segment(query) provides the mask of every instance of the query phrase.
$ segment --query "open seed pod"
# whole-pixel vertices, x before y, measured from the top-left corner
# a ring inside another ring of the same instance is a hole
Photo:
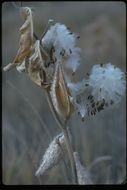
[[[73,111],[73,106],[70,100],[70,93],[69,88],[68,88],[65,80],[64,73],[62,66],[62,65],[59,61],[56,65],[56,67],[54,75],[53,82],[51,88],[50,94],[51,94],[53,104],[58,114],[65,119],[65,120],[69,118]]]

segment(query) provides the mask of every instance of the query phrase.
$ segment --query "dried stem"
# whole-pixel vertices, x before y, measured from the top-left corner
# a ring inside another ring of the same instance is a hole
[[[65,128],[64,126],[62,130],[64,134],[64,135],[67,148],[68,152],[68,154],[70,161],[73,175],[74,179],[74,184],[78,184],[77,176],[77,172],[74,158],[73,151],[69,136],[68,131],[66,125]]]
[[[47,89],[46,94],[47,98],[50,108],[55,119],[59,126],[62,130],[65,138],[65,142],[67,147],[68,154],[70,161],[73,175],[74,183],[74,184],[78,184],[77,175],[76,167],[74,157],[73,150],[70,140],[68,132],[68,126],[67,128],[66,124],[62,124],[61,120],[60,120],[58,115],[53,105],[51,97],[49,92]]]
[[[68,128],[67,125],[62,123],[56,111],[52,102],[52,101],[49,90],[47,89],[45,90],[48,103],[54,117],[58,125],[61,129],[62,130],[64,135],[67,148],[68,154],[70,160],[72,172],[73,174],[74,184],[78,184],[77,174],[75,161],[74,158],[73,150],[70,140],[67,128]],[[34,32],[34,37],[39,40],[39,39],[35,33]],[[43,48],[41,42],[40,44],[41,48]]]
[[[52,24],[53,22],[54,24],[54,20],[50,19],[49,18],[48,22],[47,26],[46,26],[44,31],[41,37],[41,41],[42,39]]]
[[[70,184],[71,179],[72,180],[70,175],[69,174],[69,170],[70,170],[69,166],[68,166],[66,161],[65,158],[65,152],[62,145],[61,146],[61,142],[59,140],[59,138],[57,144],[58,144],[61,150],[62,154],[62,158],[64,165],[66,169],[63,170],[63,174],[65,179],[66,179],[69,184]],[[64,137],[64,141],[65,143],[65,139]],[[64,135],[63,134],[63,136],[64,136]],[[61,164],[61,166],[62,166],[62,165]]]

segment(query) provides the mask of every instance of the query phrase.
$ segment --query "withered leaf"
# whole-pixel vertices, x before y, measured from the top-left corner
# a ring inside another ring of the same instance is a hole
[[[55,70],[53,81],[51,88],[51,95],[53,104],[58,114],[64,118],[64,119],[68,119],[73,111],[73,107],[70,101],[70,97],[69,99],[70,93],[68,87],[67,87],[64,75],[64,71],[63,70],[62,65],[61,63],[57,63]]]
[[[25,22],[20,29],[21,36],[20,37],[19,45],[19,49],[15,58],[13,62],[8,64],[8,65],[4,67],[4,71],[8,71],[15,67],[16,67],[16,66],[21,64],[25,58],[25,57],[29,55],[31,48],[33,44],[33,25],[32,14],[32,10],[28,7],[22,7],[21,10],[21,16],[25,21]]]
[[[31,80],[37,84],[37,85],[41,87],[43,82],[43,74],[44,70],[43,69],[44,65],[43,64],[44,60],[42,58],[40,50],[40,43],[38,39],[35,43],[33,48],[33,52],[27,61],[28,61],[28,65],[27,62],[25,63],[27,64],[26,69]]]

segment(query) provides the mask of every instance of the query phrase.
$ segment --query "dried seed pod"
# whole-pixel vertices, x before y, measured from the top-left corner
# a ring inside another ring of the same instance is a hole
[[[90,175],[87,169],[88,168],[83,167],[80,162],[79,157],[77,152],[74,152],[74,157],[76,165],[76,168],[77,172],[78,182],[80,185],[93,184],[91,180]]]
[[[56,165],[58,164],[58,163],[61,159],[63,154],[65,154],[67,150],[66,147],[64,137],[65,136],[61,133],[62,134],[57,135],[54,139],[50,144],[45,153],[40,164],[39,168],[37,170],[35,175],[38,176],[45,174],[45,172],[46,172],[52,168]]]
[[[21,64],[25,58],[25,57],[29,55],[31,48],[33,44],[33,27],[32,10],[28,7],[22,7],[21,10],[21,14],[22,18],[26,21],[25,22],[20,29],[21,36],[20,37],[19,45],[19,49],[15,58],[13,62],[8,64],[8,65],[3,68],[5,70],[3,71],[8,71],[13,68]]]
[[[73,110],[73,107],[70,101],[69,95],[70,97],[70,92],[67,86],[64,76],[64,72],[62,66],[62,64],[61,63],[57,63],[54,75],[53,82],[51,88],[51,95],[53,104],[58,114],[64,118],[65,120],[69,118]]]

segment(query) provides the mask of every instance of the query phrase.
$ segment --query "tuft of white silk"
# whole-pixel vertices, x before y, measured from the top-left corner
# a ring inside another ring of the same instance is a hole
[[[102,65],[94,65],[87,80],[85,79],[77,83],[74,83],[70,81],[68,81],[68,88],[70,89],[72,96],[71,101],[77,111],[81,116],[83,119],[86,115],[90,115],[92,110],[93,110],[92,104],[94,103],[97,111],[96,103],[97,105],[102,104],[103,101],[104,103],[103,108],[100,109],[100,111],[106,108],[107,107],[106,105],[110,106],[116,104],[121,100],[125,93],[126,87],[125,74],[119,68],[109,63]],[[93,98],[91,100],[90,96],[91,97]]]
[[[77,48],[76,45],[76,35],[69,30],[67,28],[65,25],[58,23],[56,23],[56,24],[50,27],[50,28],[45,35],[42,40],[42,44],[49,52],[50,50],[53,46],[55,50],[54,55],[58,61],[61,61],[61,57],[65,58],[66,66],[66,67],[70,69],[71,69],[74,73],[80,64],[80,48]]]
[[[99,101],[103,99],[108,103],[111,100],[113,100],[115,104],[116,103],[120,101],[122,96],[124,95],[126,87],[125,86],[126,83],[124,77],[124,72],[122,72],[119,68],[115,66],[110,63],[109,63],[102,66],[98,65],[94,65],[91,71],[89,78],[89,84],[92,88],[92,95],[97,99],[95,100]]]

